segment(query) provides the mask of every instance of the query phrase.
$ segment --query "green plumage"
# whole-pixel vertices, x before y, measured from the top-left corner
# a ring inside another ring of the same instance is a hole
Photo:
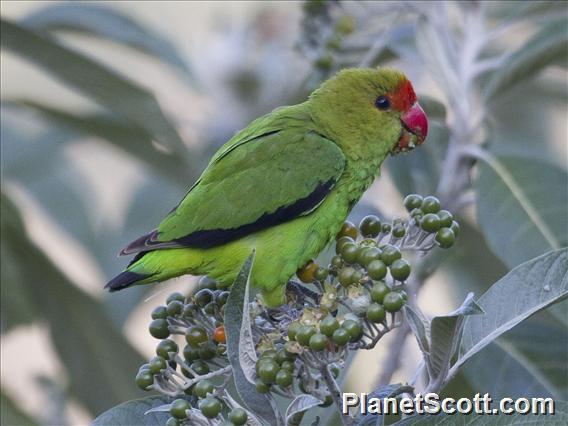
[[[123,253],[147,252],[128,267],[127,271],[109,283],[111,289],[118,289],[134,284],[144,284],[186,274],[207,275],[222,281],[231,282],[252,250],[257,250],[252,275],[252,284],[261,289],[265,304],[272,306],[283,303],[285,284],[298,268],[317,255],[335,236],[352,208],[379,173],[380,164],[397,143],[401,132],[400,111],[380,111],[373,105],[378,95],[395,92],[406,79],[400,72],[390,69],[344,70],[326,82],[302,104],[280,108],[254,121],[225,144],[214,156],[205,171],[179,204],[158,226],[156,231],[130,245]]]

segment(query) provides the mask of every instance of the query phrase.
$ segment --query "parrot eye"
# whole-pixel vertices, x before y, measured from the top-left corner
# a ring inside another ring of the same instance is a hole
[[[379,96],[375,101],[375,105],[378,109],[383,110],[385,110],[389,108],[390,107],[390,103],[389,99],[385,96]]]

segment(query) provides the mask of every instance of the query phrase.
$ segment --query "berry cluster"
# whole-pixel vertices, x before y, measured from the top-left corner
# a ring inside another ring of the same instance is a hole
[[[149,331],[152,336],[160,340],[156,348],[156,355],[146,364],[142,365],[136,377],[136,383],[143,390],[156,390],[169,396],[187,396],[176,400],[171,405],[168,426],[187,424],[199,424],[205,420],[226,417],[231,424],[242,425],[247,421],[247,412],[241,407],[226,393],[225,386],[231,375],[226,354],[226,338],[223,323],[224,309],[229,293],[223,285],[206,277],[201,277],[196,293],[187,297],[179,293],[173,293],[167,299],[165,306],[159,306],[153,310]],[[179,347],[172,335],[184,335],[185,345],[180,353]]]
[[[340,403],[339,389],[335,381],[350,351],[373,348],[384,335],[402,323],[401,309],[408,300],[407,285],[412,272],[410,262],[402,256],[406,251],[424,253],[436,247],[452,247],[460,228],[450,213],[441,209],[440,202],[433,196],[423,198],[415,194],[405,197],[404,204],[410,215],[406,218],[385,222],[374,216],[366,216],[358,226],[346,221],[336,237],[335,254],[327,266],[320,266],[311,261],[297,271],[297,277],[306,285],[290,282],[288,289],[289,304],[277,309],[265,309],[256,300],[250,304],[250,321],[257,358],[255,368],[257,392],[275,394],[291,399],[300,393],[309,394],[319,399],[323,407]],[[224,323],[225,305],[230,295],[227,287],[203,276],[195,293],[187,297],[175,292],[168,297],[166,305],[154,309],[149,329],[151,336],[161,340],[156,348],[156,356],[140,368],[135,382],[144,390],[152,389],[177,399],[169,406],[170,418],[167,425],[207,424],[242,425],[255,416],[238,404],[225,389],[233,373],[228,359]],[[186,344],[181,351],[172,335],[183,335]]]

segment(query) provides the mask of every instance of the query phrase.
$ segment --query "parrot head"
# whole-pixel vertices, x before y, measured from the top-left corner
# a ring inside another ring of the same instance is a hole
[[[358,157],[368,155],[407,152],[422,144],[427,136],[428,128],[427,117],[417,101],[413,86],[403,73],[391,68],[378,68],[376,69],[345,69],[327,81],[311,95],[312,113],[315,122],[347,152],[351,152]]]

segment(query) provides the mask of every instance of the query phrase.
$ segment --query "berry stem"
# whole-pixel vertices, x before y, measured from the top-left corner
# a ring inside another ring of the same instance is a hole
[[[321,372],[322,378],[325,383],[336,406],[342,423],[345,426],[351,426],[354,424],[353,419],[349,414],[343,414],[341,407],[342,396],[338,386],[332,374],[329,369],[329,366],[326,364],[321,367]]]

